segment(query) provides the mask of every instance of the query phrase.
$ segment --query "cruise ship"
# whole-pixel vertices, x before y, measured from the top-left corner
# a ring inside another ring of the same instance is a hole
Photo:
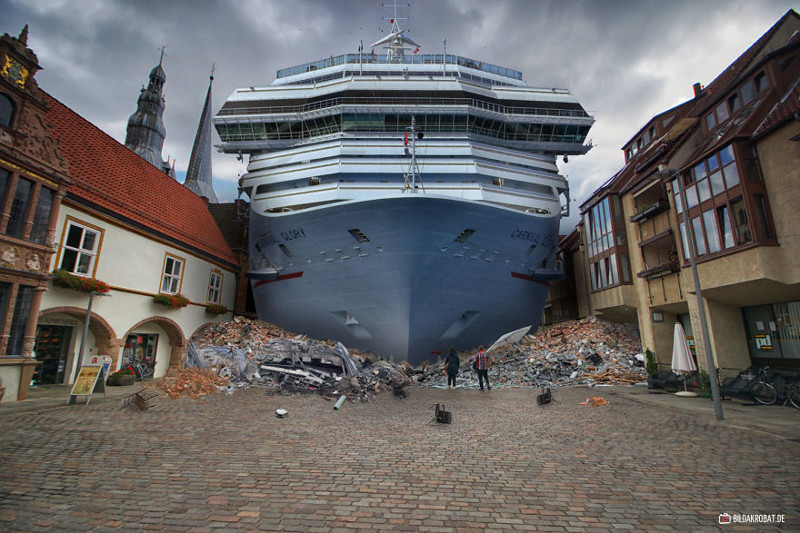
[[[558,171],[556,158],[584,154],[592,147],[585,139],[594,120],[567,89],[529,87],[519,71],[448,53],[425,54],[399,25],[400,19],[392,18],[390,31],[367,50],[335,56],[280,70],[271,86],[236,89],[213,119],[225,152],[248,158],[248,167],[238,186],[250,199],[249,232],[250,278],[259,318],[316,338],[340,340],[347,347],[417,364],[451,348],[468,350],[487,345],[506,332],[526,326],[538,327],[550,281],[562,276],[555,257],[559,222],[569,209],[568,182]]]

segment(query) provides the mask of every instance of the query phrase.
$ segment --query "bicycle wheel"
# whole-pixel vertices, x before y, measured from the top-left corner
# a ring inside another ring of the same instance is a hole
[[[752,390],[754,401],[757,403],[765,405],[773,405],[777,400],[777,392],[773,385],[762,381],[755,383]]]
[[[794,383],[786,387],[786,393],[789,401],[792,406],[800,410],[800,384]]]

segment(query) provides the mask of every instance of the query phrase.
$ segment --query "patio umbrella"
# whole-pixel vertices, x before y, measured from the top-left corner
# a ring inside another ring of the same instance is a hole
[[[688,375],[698,370],[692,357],[689,345],[686,339],[684,330],[680,322],[676,322],[674,330],[673,350],[671,366],[674,373]],[[686,390],[686,381],[684,378],[684,391],[675,394],[685,396],[696,396],[696,393],[691,393]]]
[[[503,335],[489,347],[486,351],[486,354],[493,350],[502,346],[512,344],[520,341],[528,332],[532,326],[527,326],[511,332],[507,333]]]

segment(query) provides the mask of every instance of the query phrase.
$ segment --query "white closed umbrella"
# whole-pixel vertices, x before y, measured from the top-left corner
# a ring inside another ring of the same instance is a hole
[[[697,371],[697,369],[683,328],[680,322],[676,322],[674,330],[673,349],[671,366],[674,373],[687,375]],[[684,391],[677,392],[676,394],[682,396],[696,396],[696,393],[686,391],[686,381],[684,378]]]

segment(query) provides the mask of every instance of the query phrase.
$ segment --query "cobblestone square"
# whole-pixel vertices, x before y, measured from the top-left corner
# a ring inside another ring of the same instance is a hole
[[[537,407],[534,389],[452,390],[411,388],[405,400],[384,392],[367,403],[345,403],[339,411],[318,395],[269,396],[260,388],[197,399],[161,400],[146,412],[111,400],[26,413],[0,412],[0,531],[216,530],[319,531],[387,530],[409,531],[536,530],[542,531],[661,530],[700,531],[800,530],[800,448],[798,441],[765,432],[718,423],[713,417],[637,402],[629,397],[583,387],[554,388],[554,403]],[[784,524],[719,525],[721,513],[784,515]],[[452,414],[452,425],[431,423],[435,403],[443,403]],[[599,408],[580,404],[587,396],[602,395],[611,402]],[[277,408],[289,410],[286,419],[274,416]]]

